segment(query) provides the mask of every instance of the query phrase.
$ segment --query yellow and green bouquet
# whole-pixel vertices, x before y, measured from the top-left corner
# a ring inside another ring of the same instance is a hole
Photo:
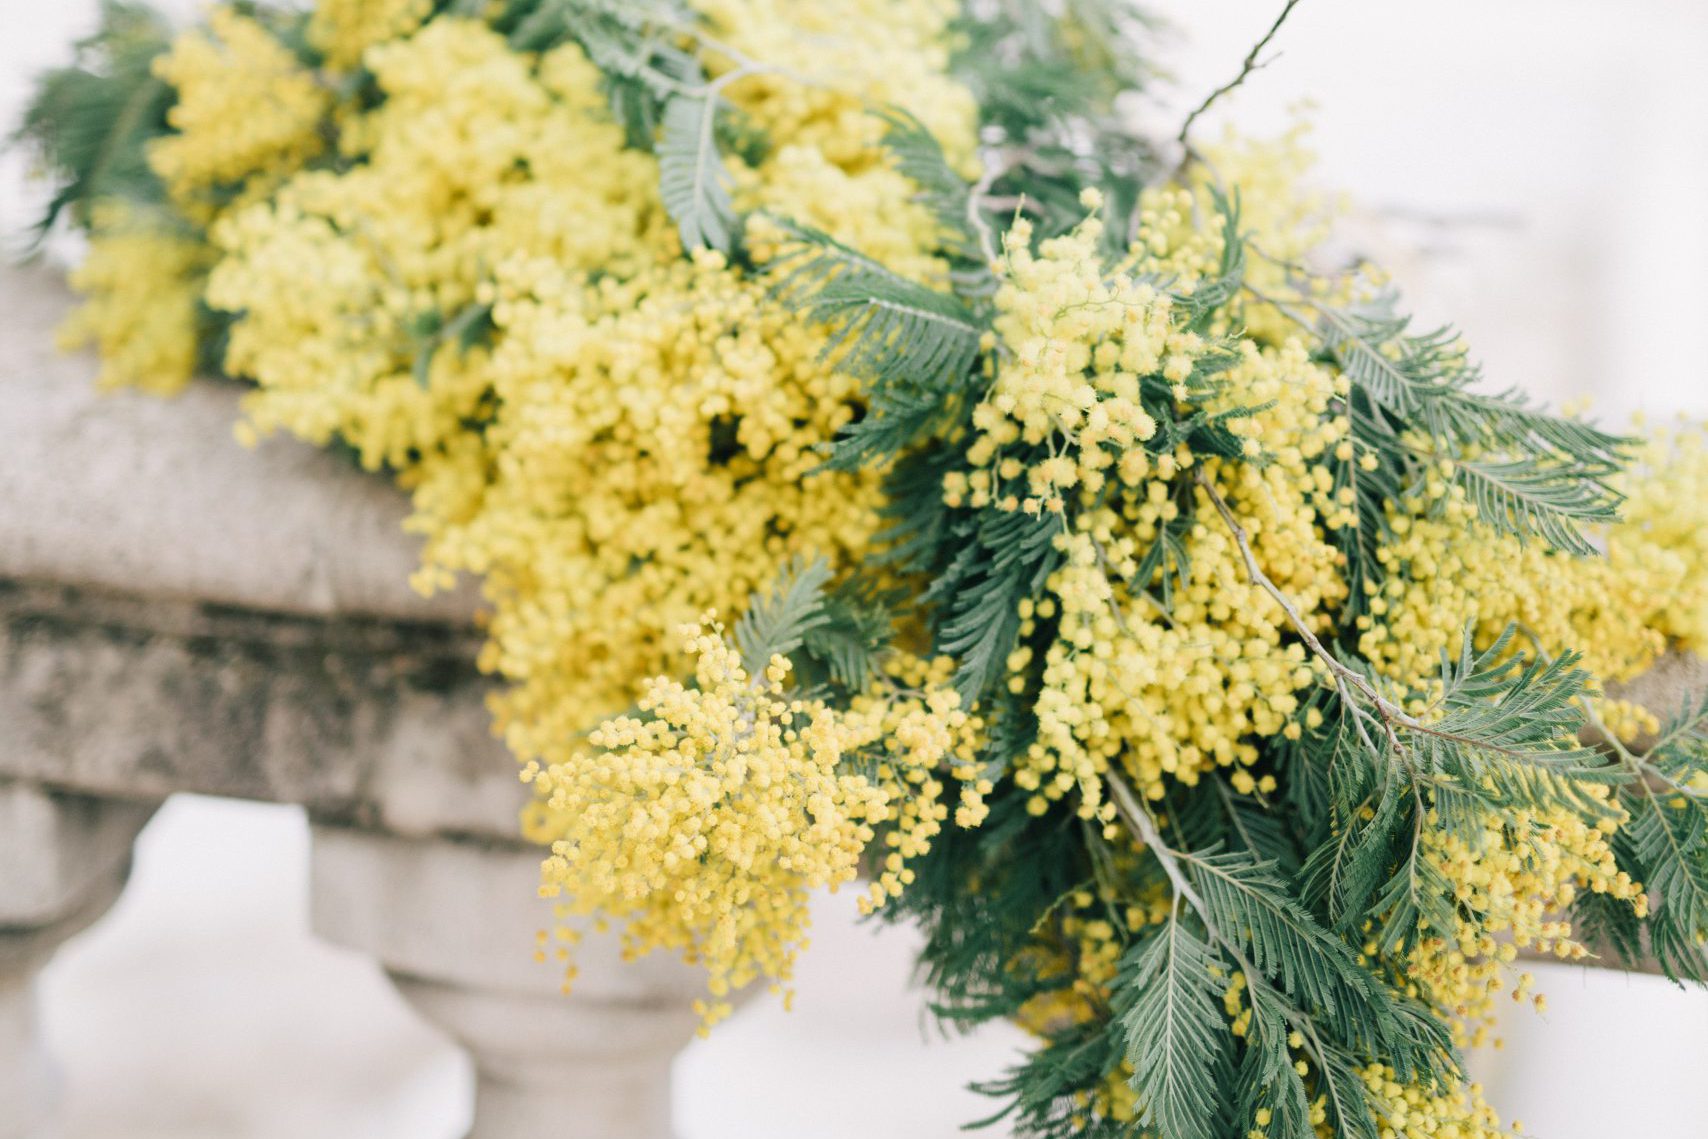
[[[668,949],[706,967],[708,1026],[756,980],[787,990],[813,890],[864,880],[863,908],[925,929],[922,969],[947,1022],[1016,1021],[1037,1037],[1030,1058],[986,1087],[1016,1135],[1272,1138],[1495,1135],[1499,1122],[1461,1075],[1458,1049],[1481,1038],[1517,954],[1615,953],[1697,982],[1708,973],[1708,703],[1665,719],[1601,693],[1672,651],[1708,651],[1708,452],[1698,431],[1638,442],[1486,388],[1455,334],[1411,329],[1373,269],[1324,257],[1332,202],[1305,188],[1302,147],[1144,138],[1121,107],[1151,83],[1146,18],[1119,0],[319,0],[304,11],[239,2],[176,36],[145,9],[114,1],[74,65],[46,76],[23,129],[58,189],[45,222],[86,229],[85,306],[64,331],[101,349],[104,381],[169,393],[203,370],[251,383],[241,437],[284,431],[391,473],[412,495],[424,591],[477,574],[489,608],[483,665],[508,682],[493,713],[537,794],[524,820],[563,918],[609,919],[635,954]]]

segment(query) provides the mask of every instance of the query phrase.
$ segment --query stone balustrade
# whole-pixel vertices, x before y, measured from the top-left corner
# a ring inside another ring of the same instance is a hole
[[[34,1022],[33,980],[57,947],[108,909],[124,887],[132,841],[163,798],[180,791],[302,804],[313,822],[312,921],[320,936],[378,958],[406,1000],[469,1051],[477,1074],[474,1139],[665,1139],[670,1133],[669,1065],[694,1034],[697,973],[665,958],[623,965],[613,940],[591,937],[579,949],[576,993],[561,997],[561,966],[534,964],[535,932],[553,919],[536,894],[538,854],[515,833],[524,793],[513,760],[491,734],[484,700],[492,682],[476,670],[472,592],[420,599],[406,585],[417,551],[400,526],[407,506],[387,482],[314,449],[281,439],[247,451],[232,439],[239,389],[209,381],[172,400],[93,391],[94,361],[56,352],[52,334],[71,298],[47,271],[0,272],[0,758],[0,1139],[35,1139],[51,1125],[54,1080]]]

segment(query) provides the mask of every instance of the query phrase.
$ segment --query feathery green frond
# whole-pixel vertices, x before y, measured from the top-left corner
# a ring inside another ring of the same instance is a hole
[[[1419,335],[1408,334],[1409,319],[1393,315],[1387,306],[1357,313],[1319,305],[1321,342],[1354,386],[1351,415],[1354,437],[1360,449],[1399,469],[1402,483],[1414,482],[1429,464],[1445,459],[1485,524],[1523,539],[1534,538],[1576,555],[1594,552],[1581,528],[1614,521],[1620,498],[1606,480],[1623,466],[1628,441],[1581,422],[1551,415],[1534,407],[1514,392],[1490,394],[1473,390],[1481,371],[1469,363],[1455,333],[1447,329]]]
[[[843,368],[877,385],[908,378],[923,384],[943,384],[959,380],[972,367],[984,329],[975,316],[959,300],[896,273],[818,230],[781,222],[799,248],[779,263],[778,295],[799,311],[834,330],[827,351]]]
[[[1700,981],[1708,978],[1708,962],[1703,941],[1708,934],[1708,803],[1692,796],[1649,791],[1635,807],[1635,818],[1627,824],[1630,845],[1640,867],[1654,907],[1647,921],[1651,952],[1670,978]]]
[[[1233,1040],[1220,1008],[1226,968],[1212,948],[1175,918],[1168,921],[1161,933],[1129,953],[1115,990],[1117,1001],[1131,1002],[1118,1014],[1128,1062],[1133,1066],[1132,1085],[1139,1095],[1141,1124],[1173,1139],[1217,1139],[1218,1093],[1228,1080]]]
[[[953,525],[953,547],[960,551],[927,590],[926,600],[938,604],[942,611],[937,621],[937,649],[958,659],[956,685],[965,704],[972,705],[1002,677],[1020,627],[1019,603],[1035,595],[1061,558],[1053,540],[1060,531],[1060,521],[1046,514],[1033,518],[1021,512],[976,511]]]
[[[679,94],[664,102],[656,151],[660,169],[660,192],[666,210],[677,225],[684,249],[691,251],[707,247],[726,253],[732,248],[738,223],[729,189],[729,177],[717,144],[716,120],[721,99],[714,91],[695,94]]]
[[[1000,1080],[973,1084],[973,1090],[1008,1102],[1000,1112],[969,1125],[969,1130],[1007,1122],[1016,1139],[1127,1139],[1131,1128],[1104,1118],[1092,1117],[1085,1111],[1084,1102],[1122,1058],[1120,1037],[1099,1020],[1058,1030]]]
[[[1576,654],[1566,654],[1544,661],[1509,652],[1515,631],[1511,626],[1484,651],[1474,652],[1469,628],[1465,631],[1460,657],[1443,661],[1443,692],[1440,718],[1409,734],[1408,741],[1422,770],[1432,777],[1446,777],[1436,794],[1472,796],[1496,809],[1564,807],[1583,816],[1603,818],[1617,812],[1615,807],[1589,789],[1621,781],[1626,774],[1619,764],[1598,751],[1578,745],[1577,733],[1584,720],[1578,702],[1585,696],[1588,675],[1579,668]]]
[[[821,619],[804,631],[801,647],[805,654],[824,668],[828,679],[846,691],[857,692],[864,688],[879,658],[889,647],[894,634],[895,615],[890,605],[895,600],[857,579],[853,579],[830,591],[825,597]]]
[[[826,464],[831,469],[851,470],[894,457],[951,421],[960,409],[960,398],[968,393],[985,325],[958,299],[900,275],[820,231],[783,220],[777,222],[794,246],[773,264],[776,295],[789,306],[830,331],[825,357],[863,381],[867,404],[864,416],[847,426],[834,444]]]
[[[1329,1018],[1341,1040],[1371,1042],[1383,1038],[1391,1021],[1388,998],[1372,975],[1360,966],[1349,948],[1315,920],[1275,872],[1272,864],[1257,861],[1246,854],[1193,854],[1187,871],[1208,910],[1207,919],[1226,936],[1236,939],[1249,955],[1253,966],[1290,996],[1304,1003],[1311,1014]]]
[[[956,290],[963,295],[985,295],[994,288],[994,282],[970,223],[972,214],[971,187],[950,165],[936,137],[917,118],[902,108],[888,108],[878,113],[886,127],[882,142],[900,173],[914,184],[921,200],[936,221],[943,252],[955,260],[973,265],[979,270],[976,286],[973,277],[960,277],[964,287]]]
[[[164,189],[147,162],[147,143],[167,132],[166,113],[176,97],[171,87],[152,73],[153,63],[169,46],[170,30],[163,19],[145,4],[102,0],[100,25],[92,35],[77,43],[72,65],[45,72],[25,109],[15,138],[33,148],[58,185],[36,226],[43,233],[64,213],[79,225],[88,225],[90,205],[103,197],[149,203],[163,201]]]
[[[830,620],[826,607],[825,589],[832,577],[831,567],[823,558],[817,558],[809,562],[797,558],[782,570],[768,593],[754,593],[734,630],[735,641],[742,654],[743,666],[751,677],[762,676],[772,657],[778,655],[787,656],[800,647],[807,636]]]
[[[1241,1118],[1254,1118],[1258,1109],[1267,1109],[1271,1114],[1267,1135],[1272,1139],[1316,1139],[1317,1134],[1311,1118],[1311,1099],[1288,1044],[1289,1028],[1278,996],[1267,986],[1260,985],[1249,990],[1251,1015],[1247,1028],[1244,1054],[1238,1072],[1238,1086],[1241,1094],[1240,1113]]]
[[[1369,1093],[1358,1070],[1357,1061],[1344,1050],[1328,1044],[1312,1051],[1312,1057],[1316,1062],[1316,1089],[1324,1105],[1326,1120],[1337,1139],[1380,1139],[1381,1133],[1371,1108]]]

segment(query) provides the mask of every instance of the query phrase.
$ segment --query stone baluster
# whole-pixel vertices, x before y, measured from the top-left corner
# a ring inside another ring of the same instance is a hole
[[[48,793],[28,783],[0,782],[0,1139],[31,1139],[48,1133],[55,1100],[55,1077],[41,1038],[36,1012],[36,978],[60,945],[104,914],[118,897],[128,875],[133,840],[153,812],[153,805]]]
[[[561,995],[563,968],[557,961],[534,962],[536,932],[552,923],[551,907],[537,898],[539,850],[515,844],[410,838],[334,825],[316,825],[313,838],[312,921],[320,936],[376,957],[410,1005],[469,1051],[477,1077],[472,1139],[669,1139],[671,1128],[670,1070],[674,1058],[692,1039],[698,1021],[690,1006],[704,982],[696,972],[663,957],[622,963],[613,937],[588,937],[575,951],[579,972],[571,996]]]

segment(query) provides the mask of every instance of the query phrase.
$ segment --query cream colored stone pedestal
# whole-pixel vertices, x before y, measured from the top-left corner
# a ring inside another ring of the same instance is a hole
[[[671,1131],[669,1084],[672,1060],[693,1036],[698,1020],[689,1007],[703,981],[692,970],[663,958],[623,964],[610,938],[589,938],[577,951],[579,973],[572,996],[561,996],[562,965],[534,963],[535,932],[551,923],[551,908],[535,896],[538,858],[532,851],[477,843],[412,840],[344,827],[316,826],[313,841],[313,924],[327,940],[370,954],[380,961],[406,1000],[470,1052],[477,1075],[476,1116],[470,1139],[615,1139],[669,1139]]]
[[[152,806],[50,794],[27,784],[0,781],[0,1139],[39,1139],[49,1134],[56,1082],[50,1061],[40,1043],[36,1011],[35,977],[60,945],[105,913],[121,892],[129,870],[131,842],[152,813]]]

